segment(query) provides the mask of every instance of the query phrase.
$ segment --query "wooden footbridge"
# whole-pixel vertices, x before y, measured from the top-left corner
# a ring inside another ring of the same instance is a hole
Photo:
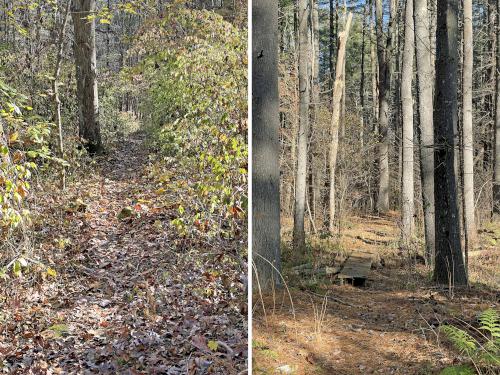
[[[373,254],[368,252],[359,251],[355,251],[351,254],[350,254],[342,266],[337,276],[339,280],[343,283],[348,283],[354,286],[363,286],[365,283],[369,275],[373,261]]]

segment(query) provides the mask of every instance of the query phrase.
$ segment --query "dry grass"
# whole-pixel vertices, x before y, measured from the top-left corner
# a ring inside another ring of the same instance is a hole
[[[430,270],[425,266],[408,263],[406,255],[400,253],[397,245],[399,232],[394,214],[386,218],[354,217],[345,222],[342,235],[331,238],[322,238],[318,235],[309,238],[311,253],[300,260],[325,264],[353,250],[369,251],[384,259],[385,267],[373,270],[366,288],[338,285],[329,277],[310,276],[306,278],[292,275],[287,268],[290,263],[285,262],[285,274],[292,288],[292,295],[297,319],[292,318],[288,297],[280,294],[273,300],[272,296],[264,296],[265,306],[275,306],[268,314],[267,324],[263,321],[261,310],[257,305],[254,313],[253,334],[254,374],[275,374],[280,366],[287,365],[298,374],[433,374],[441,368],[458,363],[459,357],[437,338],[433,325],[455,315],[466,321],[472,321],[477,313],[498,302],[500,286],[500,248],[493,241],[499,241],[500,223],[492,224],[481,233],[476,251],[470,254],[470,277],[473,285],[467,290],[455,290],[454,298],[450,301],[448,291],[435,288],[430,279]],[[324,305],[322,297],[311,297],[310,290],[318,294],[328,294],[347,303],[328,302],[322,314]],[[288,239],[290,232],[285,219],[284,240]]]

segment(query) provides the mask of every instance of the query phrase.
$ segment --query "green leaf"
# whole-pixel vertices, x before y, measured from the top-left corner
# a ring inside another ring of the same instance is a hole
[[[133,210],[130,206],[123,208],[119,213],[117,217],[118,217],[119,220],[123,220],[132,216],[133,212]]]
[[[57,276],[57,272],[53,269],[50,267],[48,267],[46,271],[47,275],[55,278]]]
[[[49,326],[49,330],[53,331],[55,337],[60,337],[67,334],[69,331],[69,329],[67,325],[65,324],[55,324],[50,327]]]
[[[215,352],[216,350],[217,352],[218,346],[218,342],[211,340],[209,341],[208,341],[207,345],[209,348],[210,349]]]
[[[22,267],[20,262],[17,259],[13,264],[13,272],[14,276],[19,277],[20,277],[22,273],[21,271]]]

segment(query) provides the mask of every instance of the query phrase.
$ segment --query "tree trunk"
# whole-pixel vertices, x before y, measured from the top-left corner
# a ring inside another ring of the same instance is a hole
[[[414,50],[414,31],[413,8],[413,0],[406,0],[405,16],[404,45],[402,66],[401,91],[403,119],[402,140],[402,239],[402,243],[405,248],[409,248],[413,231],[414,199],[414,190],[413,157],[414,153],[413,148],[413,103],[412,88],[413,72]]]
[[[335,43],[334,30],[334,4],[333,0],[329,0],[329,75],[330,73],[329,80],[329,89],[333,91],[333,85],[335,73],[334,70],[334,47]]]
[[[365,120],[365,60],[366,30],[367,24],[366,26],[367,13],[369,9],[369,5],[368,0],[366,0],[363,10],[362,29],[362,39],[361,62],[360,93],[359,91],[360,99],[361,112],[360,121],[360,130],[359,134],[360,142],[360,149],[362,150],[364,147],[364,129],[366,121]]]
[[[313,49],[312,60],[312,100],[314,109],[313,114],[314,124],[317,125],[318,117],[318,112],[320,99],[320,95],[319,74],[320,57],[319,26],[319,22],[318,5],[317,0],[312,0],[312,7],[313,5],[312,14],[312,45]]]
[[[435,226],[434,215],[435,211],[434,200],[434,154],[433,147],[434,143],[433,116],[433,92],[434,70],[432,66],[430,27],[430,17],[428,13],[428,5],[427,0],[415,0],[414,9],[416,57],[417,73],[418,106],[419,124],[420,152],[420,163],[424,220],[425,242],[425,256],[427,264],[431,264],[434,258],[435,240]]]
[[[280,208],[279,187],[280,175],[279,156],[280,152],[279,135],[280,128],[279,123],[278,64],[278,3],[264,0],[253,0],[252,13],[254,25],[252,34],[253,40],[252,82],[253,88],[252,98],[253,116],[252,138],[253,146],[252,161],[253,165],[252,182],[253,199],[252,204],[252,244],[254,255],[253,259],[261,288],[265,288],[274,283],[279,283],[278,275],[264,258],[280,270]]]
[[[390,86],[391,78],[392,33],[395,8],[395,4],[393,0],[391,2],[391,7],[386,46],[384,46],[383,17],[382,0],[376,0],[376,30],[378,45],[379,81],[379,135],[378,156],[379,178],[378,189],[377,210],[382,213],[389,210],[389,140],[388,136],[389,114]]]
[[[344,70],[345,62],[346,44],[352,20],[352,13],[349,13],[345,27],[345,30],[339,34],[339,46],[336,67],[336,77],[333,90],[332,101],[331,135],[329,164],[330,178],[329,211],[329,229],[330,233],[333,233],[335,226],[335,175],[339,142],[339,122],[342,93],[345,82]]]
[[[301,253],[305,252],[305,230],[304,225],[306,193],[307,191],[307,163],[308,159],[307,150],[309,135],[309,114],[310,96],[309,61],[310,57],[308,32],[309,30],[310,9],[308,0],[299,0],[298,4],[299,40],[299,56],[298,60],[299,66],[299,124],[297,148],[297,159],[296,182],[294,212],[294,227],[293,238],[294,250]]]
[[[107,25],[106,34],[106,66],[109,71],[110,65],[110,55],[111,57],[110,48],[110,38],[111,28],[111,24],[108,23]],[[110,10],[111,8],[111,0],[107,0],[107,9]]]
[[[313,113],[313,122],[315,129],[315,136],[312,142],[311,163],[311,172],[312,176],[311,181],[311,198],[310,211],[311,209],[313,219],[315,220],[317,215],[317,201],[320,197],[319,185],[321,178],[321,169],[318,164],[317,159],[321,157],[320,155],[321,139],[319,119],[320,97],[320,79],[319,75],[320,59],[319,26],[318,4],[317,0],[312,0],[312,44],[314,52],[312,56],[312,91]]]
[[[99,108],[97,78],[97,71],[95,37],[95,19],[89,20],[88,16],[93,16],[95,11],[95,0],[73,0],[72,10],[73,14],[74,32],[74,49],[76,69],[77,87],[77,94],[79,106],[79,135],[90,154],[100,154],[103,150],[101,139],[99,120]]]
[[[463,259],[460,235],[460,228],[459,205],[456,182],[456,162],[458,155],[457,148],[458,133],[457,124],[458,120],[457,105],[457,66],[458,62],[457,25],[457,0],[438,0],[437,11],[436,58],[436,87],[434,111],[434,131],[435,147],[434,151],[435,161],[434,177],[435,185],[434,193],[435,199],[435,232],[436,240],[434,278],[437,283],[449,285],[467,285],[466,272]]]
[[[463,102],[462,107],[463,118],[462,125],[462,133],[463,147],[462,151],[463,157],[463,197],[464,227],[466,255],[470,249],[470,246],[474,243],[476,230],[475,228],[474,189],[474,175],[473,168],[474,158],[473,151],[472,99],[473,93],[472,88],[473,80],[473,53],[472,0],[464,0],[463,5],[463,15],[464,19],[463,34],[463,65],[462,98]]]
[[[54,118],[58,131],[58,152],[57,154],[60,159],[64,159],[64,151],[63,134],[61,112],[61,103],[59,93],[59,80],[61,71],[61,67],[63,55],[65,34],[66,34],[66,27],[68,23],[71,4],[71,0],[67,0],[66,8],[62,20],[59,31],[57,48],[56,63],[54,74],[54,79],[52,84],[54,103],[54,109],[55,113]],[[65,189],[65,169],[64,165],[61,165],[60,178],[60,185],[61,189]]]
[[[372,90],[372,107],[373,111],[372,116],[372,132],[376,135],[378,132],[378,65],[376,53],[376,37],[373,25],[374,24],[373,15],[374,14],[372,0],[370,0],[370,60],[371,68]]]
[[[500,2],[497,0],[496,35],[496,43],[497,47],[496,60],[496,68],[495,103],[495,111],[494,134],[495,143],[494,156],[494,166],[493,189],[493,210],[494,214],[500,214]]]

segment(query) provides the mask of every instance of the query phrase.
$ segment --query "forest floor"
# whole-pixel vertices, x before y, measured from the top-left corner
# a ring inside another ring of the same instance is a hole
[[[244,287],[239,280],[247,269],[239,259],[238,242],[227,240],[209,243],[205,239],[181,238],[170,223],[178,213],[178,192],[170,191],[158,196],[155,181],[151,176],[151,163],[144,133],[136,133],[115,146],[104,156],[84,167],[79,177],[69,182],[66,192],[49,191],[40,199],[33,237],[38,245],[35,252],[44,265],[31,263],[20,278],[10,277],[0,283],[0,373],[27,374],[238,374],[247,367],[247,330]],[[189,176],[178,176],[189,181]]]
[[[466,322],[474,322],[479,313],[490,307],[498,309],[500,304],[500,223],[492,224],[482,230],[477,250],[469,254],[470,276],[473,285],[468,289],[437,288],[431,283],[429,269],[415,261],[408,262],[398,248],[397,216],[393,214],[386,217],[352,217],[344,226],[341,239],[325,240],[313,235],[310,240],[312,256],[319,265],[331,264],[335,258],[344,258],[353,251],[358,250],[372,253],[375,262],[365,286],[340,285],[330,276],[298,276],[293,274],[291,262],[292,256],[284,249],[284,272],[291,294],[292,304],[286,290],[262,296],[254,295],[253,352],[253,369],[254,374],[415,374],[435,374],[445,367],[464,361],[439,335],[438,325],[459,318]],[[330,296],[326,304],[322,295]],[[267,309],[263,314],[262,300]],[[285,230],[284,239],[291,234]]]

